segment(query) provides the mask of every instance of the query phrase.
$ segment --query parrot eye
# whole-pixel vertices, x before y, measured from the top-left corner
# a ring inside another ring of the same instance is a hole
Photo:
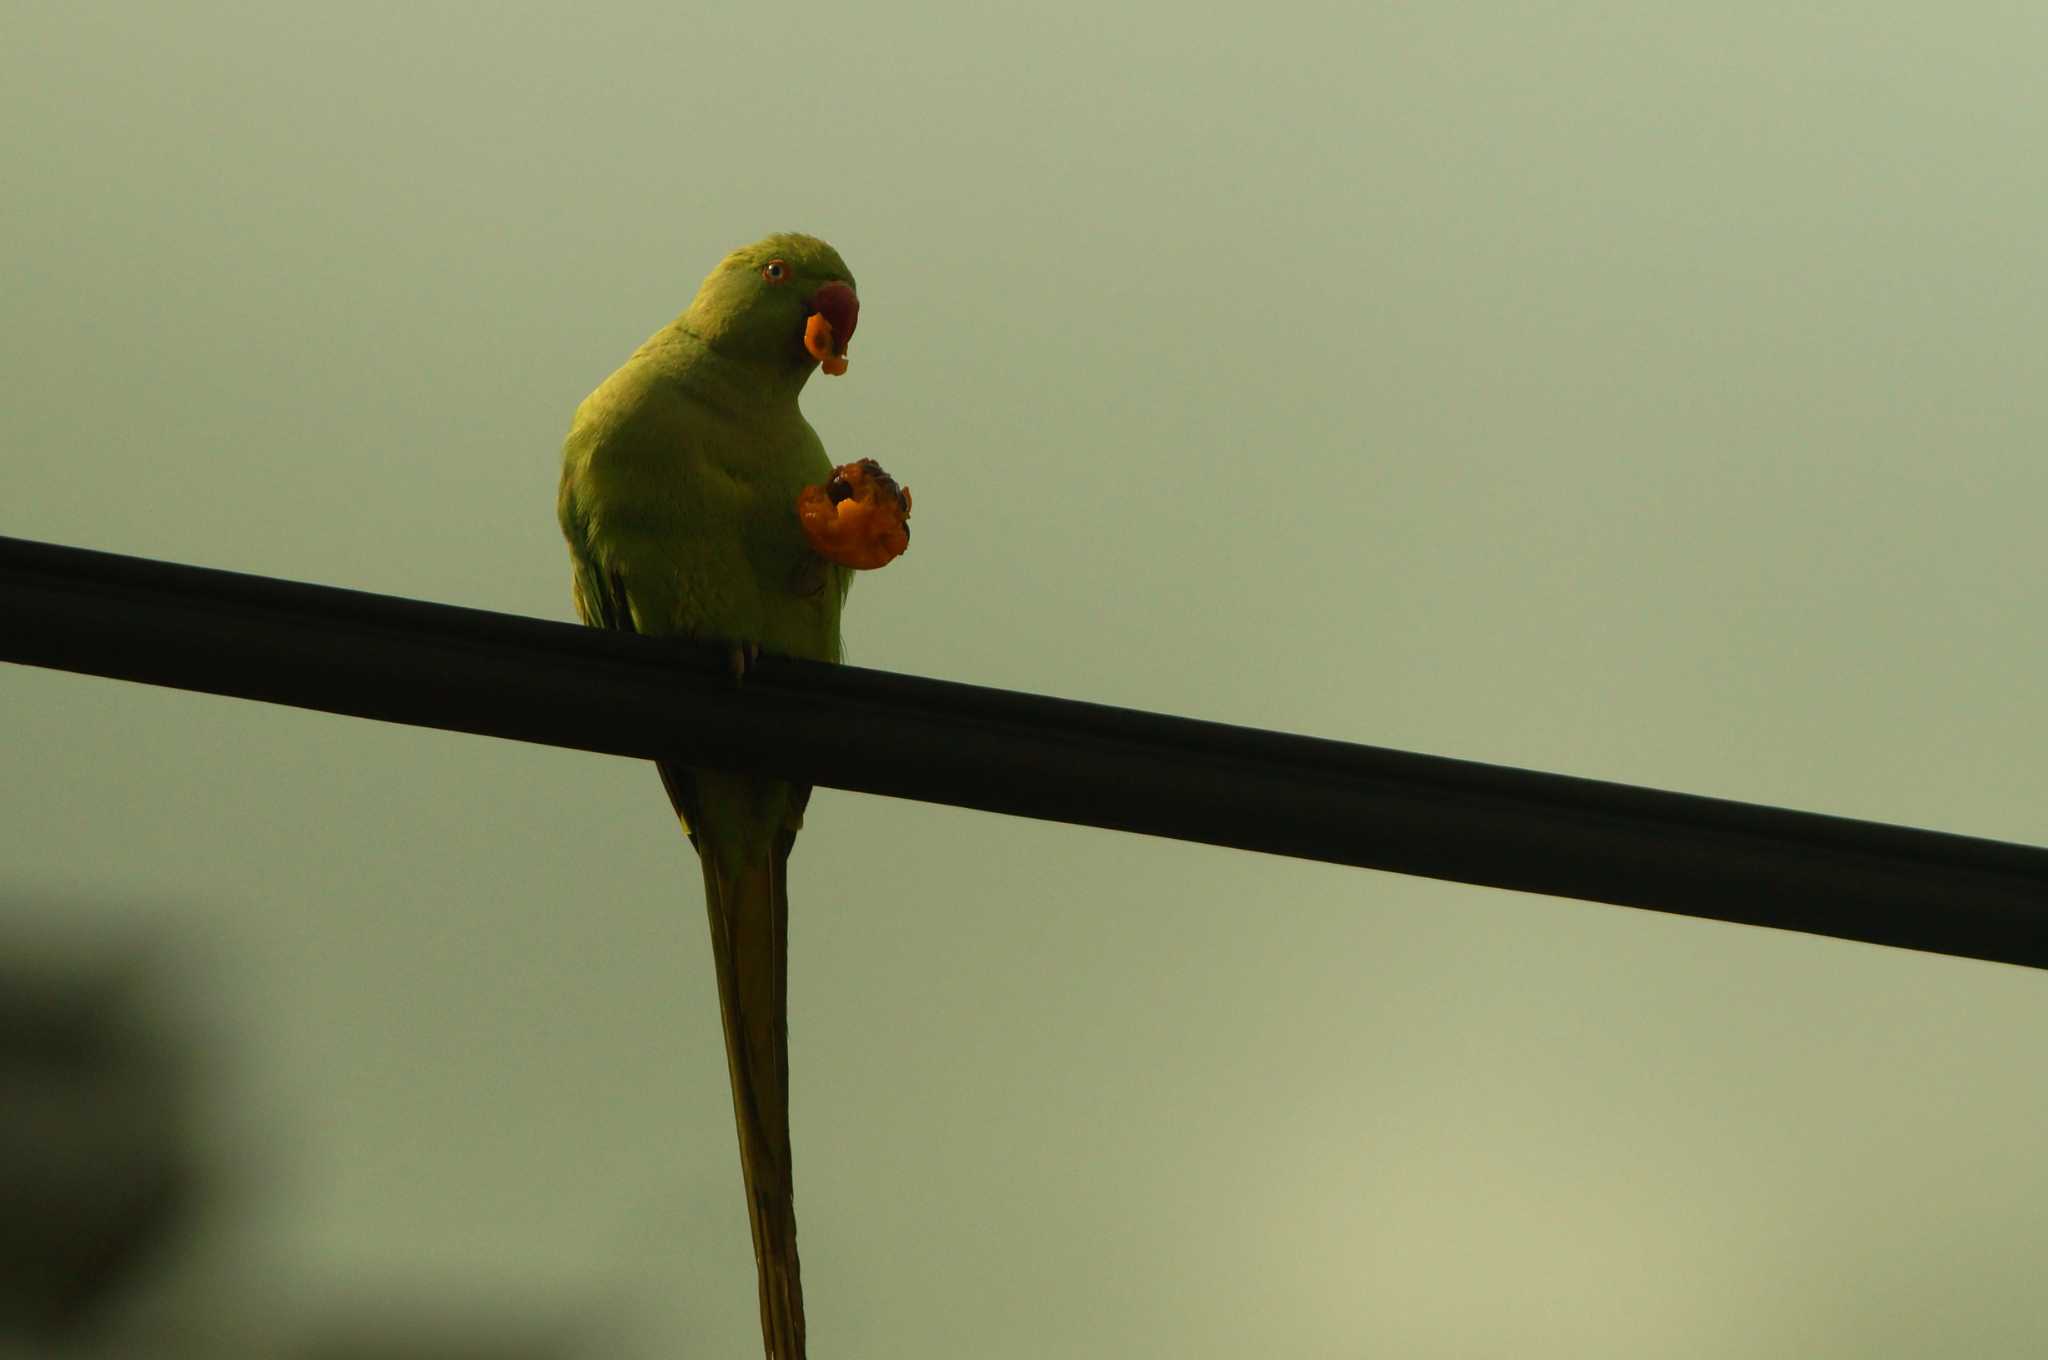
[[[785,262],[779,258],[770,261],[761,268],[761,275],[767,282],[778,283],[785,281],[788,276],[788,268]]]

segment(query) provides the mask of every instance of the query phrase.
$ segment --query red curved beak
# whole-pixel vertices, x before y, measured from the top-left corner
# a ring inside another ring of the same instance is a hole
[[[859,306],[857,295],[849,284],[835,281],[821,286],[808,302],[814,313],[823,316],[832,328],[835,342],[834,352],[843,355],[857,325]]]

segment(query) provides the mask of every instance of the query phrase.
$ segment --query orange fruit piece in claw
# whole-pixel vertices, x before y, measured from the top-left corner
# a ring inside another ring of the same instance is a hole
[[[856,569],[874,569],[885,565],[908,549],[911,496],[872,458],[835,467],[829,482],[805,488],[798,497],[796,511],[806,539],[817,554],[827,560]]]

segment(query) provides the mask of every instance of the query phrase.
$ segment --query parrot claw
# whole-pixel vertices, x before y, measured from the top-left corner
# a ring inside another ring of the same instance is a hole
[[[748,642],[734,645],[728,655],[729,667],[735,685],[742,683],[746,674],[758,660],[760,649],[758,643]]]
[[[810,553],[792,574],[790,585],[791,593],[800,598],[808,598],[816,595],[824,588],[826,562],[814,553]]]

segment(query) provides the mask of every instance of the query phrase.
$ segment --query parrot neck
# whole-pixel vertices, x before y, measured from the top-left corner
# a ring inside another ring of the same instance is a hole
[[[738,355],[719,345],[717,335],[707,335],[696,328],[694,315],[686,314],[649,344],[654,356],[700,399],[736,413],[793,408],[815,365],[806,355],[803,362]]]

